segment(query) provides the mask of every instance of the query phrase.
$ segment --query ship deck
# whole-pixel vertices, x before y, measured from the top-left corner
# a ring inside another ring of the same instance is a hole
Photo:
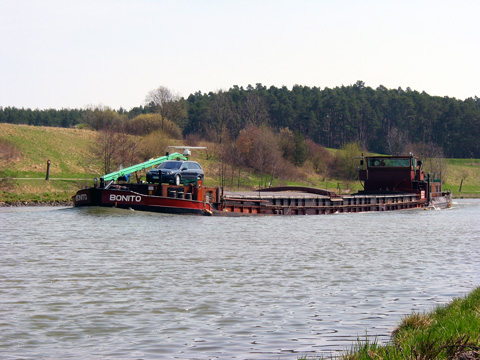
[[[225,199],[234,200],[232,199],[251,200],[259,200],[266,199],[264,200],[279,199],[281,198],[286,199],[330,199],[332,196],[323,195],[319,194],[307,193],[299,191],[271,191],[267,192],[259,191],[224,191],[223,195]]]

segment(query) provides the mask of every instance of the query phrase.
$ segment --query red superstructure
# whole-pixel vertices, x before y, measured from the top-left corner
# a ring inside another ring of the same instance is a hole
[[[378,156],[376,157],[366,157],[363,161],[366,168],[359,170],[359,179],[364,182],[364,192],[373,193],[382,192],[395,192],[414,193],[427,190],[426,186],[425,177],[421,167],[421,162],[417,157],[411,156]]]

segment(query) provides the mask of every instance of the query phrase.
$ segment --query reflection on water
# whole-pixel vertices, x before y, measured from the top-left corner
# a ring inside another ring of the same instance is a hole
[[[349,348],[358,337],[373,336],[384,342],[401,317],[413,311],[428,310],[472,290],[479,281],[480,200],[457,200],[454,209],[442,211],[415,211],[317,216],[225,218],[164,215],[112,209],[34,208],[1,208],[0,214],[0,353],[7,358],[215,359],[295,359],[304,354],[332,354]]]

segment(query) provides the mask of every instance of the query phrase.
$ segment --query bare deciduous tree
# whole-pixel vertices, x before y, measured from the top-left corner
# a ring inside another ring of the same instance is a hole
[[[235,114],[232,108],[232,103],[231,99],[227,93],[220,91],[212,101],[208,115],[208,120],[205,124],[205,128],[207,135],[210,135],[211,140],[221,144],[224,141],[225,135],[236,137],[237,128],[236,123]]]
[[[187,116],[186,104],[182,102],[180,96],[164,86],[158,88],[150,91],[145,98],[145,103],[153,108],[155,112],[160,114],[162,117],[162,131],[164,128],[164,123],[163,119],[168,119],[182,128]]]
[[[103,163],[103,169],[105,174],[109,173],[122,166],[130,166],[138,160],[138,155],[137,150],[140,139],[134,136],[128,135],[125,130],[125,121],[122,116],[115,112],[108,110],[103,112],[104,117],[102,119],[100,113],[96,115],[102,124],[102,128],[98,132],[97,142],[99,146],[94,150]]]
[[[415,143],[413,144],[409,144],[408,147],[409,151],[423,160],[423,165],[425,172],[430,173],[436,173],[440,175],[443,183],[446,179],[448,174],[448,166],[447,162],[444,158],[443,148],[433,143]]]
[[[405,153],[405,150],[408,140],[407,134],[396,127],[393,127],[389,129],[386,137],[387,151],[390,155],[401,155]]]
[[[121,124],[122,116],[117,113],[109,108],[102,105],[95,105],[97,106],[90,105],[86,110],[84,116],[84,121],[88,124],[94,129],[98,131],[107,128],[120,128]]]
[[[277,175],[282,162],[282,156],[279,148],[277,139],[271,129],[266,126],[258,127],[251,125],[241,131],[239,138],[237,140],[237,148],[244,164],[256,170],[261,173],[270,175],[270,183],[272,182],[274,177]],[[266,184],[261,184],[265,186]]]
[[[293,162],[294,153],[295,149],[295,141],[294,133],[288,128],[281,128],[279,132],[279,144],[281,151],[282,149],[283,157],[286,159]]]
[[[117,138],[117,133],[111,128],[105,128],[98,131],[98,136],[97,140],[99,145],[97,153],[102,160],[104,173],[107,174],[111,172],[116,165],[114,163],[114,159],[118,151],[118,146],[119,142]]]
[[[254,125],[258,127],[262,125],[266,125],[269,120],[268,106],[265,98],[255,93],[249,93],[246,97],[244,102],[240,105],[240,115],[245,124],[250,125]]]
[[[321,175],[327,176],[329,171],[328,171],[330,164],[333,160],[332,155],[328,151],[328,150],[312,141],[313,140],[307,140],[306,142],[308,149],[308,160],[310,160],[313,166],[314,171],[318,174],[323,174]]]

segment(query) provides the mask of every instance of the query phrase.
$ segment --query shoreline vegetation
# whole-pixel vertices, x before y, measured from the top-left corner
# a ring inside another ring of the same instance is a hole
[[[24,201],[6,202],[0,201],[0,207],[20,207],[24,206],[39,207],[43,206],[48,207],[64,207],[73,206],[73,202],[71,201]]]
[[[480,359],[480,287],[477,287],[464,297],[454,298],[450,303],[440,306],[428,313],[413,313],[402,320],[391,336],[391,341],[381,346],[376,340],[359,340],[352,348],[341,355],[335,357],[336,359],[349,360],[370,360],[374,359],[391,360],[412,359],[431,360],[438,359],[467,360]],[[316,357],[306,356],[298,359],[301,360],[328,359],[324,357]]]
[[[71,199],[78,189],[93,186],[93,178],[99,178],[102,174],[103,161],[97,131],[75,128],[60,128],[0,123],[0,206],[53,206],[68,206],[72,204]],[[201,163],[204,169],[208,186],[223,186],[229,190],[250,190],[262,187],[292,185],[314,187],[332,190],[339,194],[348,194],[356,192],[362,188],[359,180],[348,180],[335,174],[336,164],[328,168],[325,162],[325,158],[333,159],[346,158],[350,160],[352,169],[355,173],[359,161],[352,161],[352,157],[358,156],[358,151],[324,149],[310,159],[300,166],[288,165],[275,173],[275,177],[269,173],[261,173],[249,167],[236,167],[224,162],[222,145],[210,142],[198,142],[190,144],[187,140],[172,139],[164,141],[164,150],[167,145],[181,145],[206,146],[207,150],[194,151],[193,158]],[[455,198],[480,198],[480,159],[441,159],[445,165],[444,188],[451,190]],[[49,180],[46,180],[47,161],[50,161]],[[144,141],[150,141],[148,135]]]

